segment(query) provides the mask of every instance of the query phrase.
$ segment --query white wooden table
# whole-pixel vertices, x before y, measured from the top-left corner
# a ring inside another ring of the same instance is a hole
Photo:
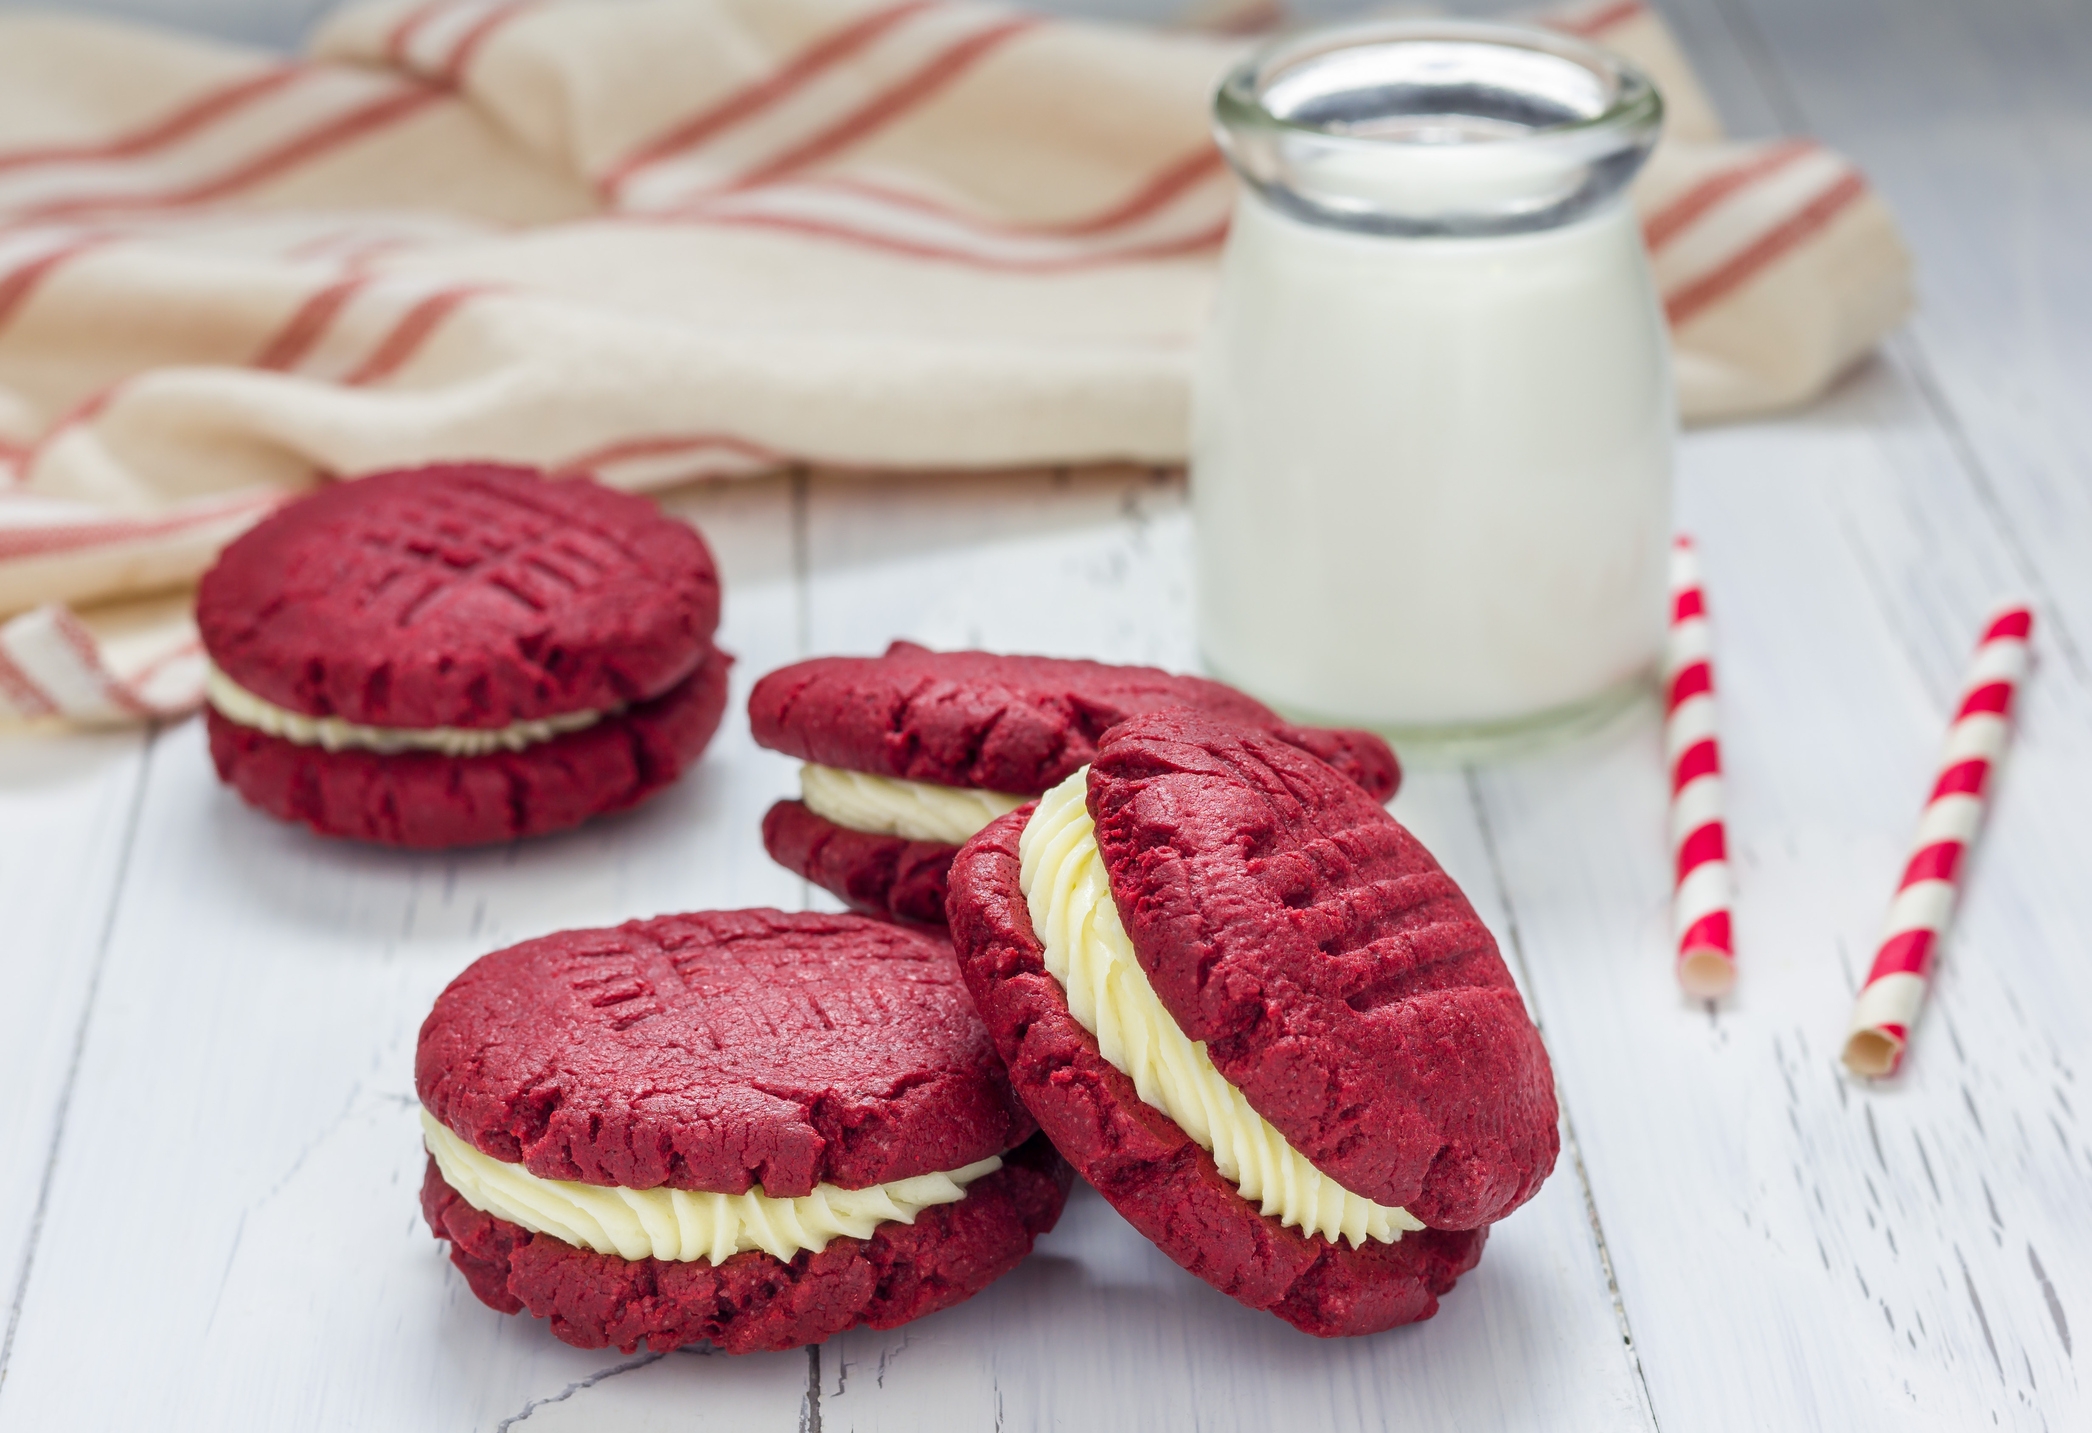
[[[2092,275],[2081,258],[2092,218],[2092,14],[2030,0],[1667,0],[1666,8],[1739,131],[1810,130],[1858,157],[1896,207],[1918,252],[1924,311],[1881,357],[1804,415],[1689,434],[1682,449],[1681,521],[1701,539],[1718,624],[1742,966],[1740,993],[1717,1011],[1685,1003],[1669,979],[1660,761],[1653,708],[1576,747],[1496,769],[1413,772],[1394,808],[1439,854],[1506,945],[1554,1056],[1567,1136],[1557,1172],[1426,1325],[1327,1344],[1235,1306],[1173,1267],[1085,1189],[1023,1268],[970,1303],[903,1329],[776,1356],[588,1354],[478,1305],[422,1225],[410,1054],[434,993],[473,957],[539,932],[700,906],[808,903],[809,891],[762,855],[756,824],[794,766],[754,747],[737,712],[694,774],[639,813],[518,849],[417,857],[318,841],[257,816],[215,783],[195,721],[151,733],[0,742],[0,978],[0,1426],[9,1429],[1168,1429],[2068,1429],[2092,1426],[2073,1341],[2092,1337],[2092,1078],[2078,1080],[2092,1026],[2092,838]],[[892,637],[1193,666],[1182,483],[1145,471],[889,480],[789,475],[677,494],[723,558],[738,700],[759,673],[810,653],[872,651]],[[1907,1074],[1878,1088],[1841,1077],[1833,1053],[1901,859],[1975,623],[1992,596],[2031,589],[2044,622],[2015,754]]]

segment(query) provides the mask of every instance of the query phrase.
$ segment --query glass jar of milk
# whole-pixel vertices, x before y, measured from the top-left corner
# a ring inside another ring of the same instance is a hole
[[[1627,190],[1660,126],[1661,101],[1645,77],[1615,57],[1569,38],[1493,24],[1394,22],[1311,33],[1266,48],[1227,77],[1215,102],[1220,141],[1243,184],[1226,250],[1216,319],[1202,348],[1195,388],[1191,470],[1201,651],[1215,673],[1294,715],[1387,731],[1405,750],[1483,751],[1595,720],[1631,699],[1654,665],[1662,637],[1675,411],[1666,330]]]

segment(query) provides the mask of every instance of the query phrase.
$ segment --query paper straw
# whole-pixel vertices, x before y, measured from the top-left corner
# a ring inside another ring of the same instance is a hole
[[[1990,621],[1976,650],[1956,716],[1950,726],[1938,776],[1920,821],[1912,853],[1901,879],[1872,968],[1857,997],[1842,1059],[1853,1072],[1867,1077],[1895,1074],[1929,986],[1932,960],[1950,920],[1966,853],[1981,825],[1990,775],[2009,744],[2009,710],[2016,688],[2026,675],[2032,614],[2024,604],[2004,608]]]
[[[1731,916],[1732,884],[1727,858],[1709,626],[1695,550],[1689,537],[1676,538],[1671,559],[1671,615],[1665,662],[1666,686],[1665,753],[1671,788],[1669,824],[1675,871],[1673,914],[1677,979],[1687,994],[1700,999],[1715,999],[1733,988],[1735,973]]]

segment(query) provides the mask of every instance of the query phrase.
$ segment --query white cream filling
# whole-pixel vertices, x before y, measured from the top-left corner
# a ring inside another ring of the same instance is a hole
[[[498,751],[514,751],[592,726],[606,713],[590,710],[516,722],[500,728],[394,728],[359,725],[337,717],[314,717],[278,707],[238,685],[213,665],[206,669],[206,699],[226,720],[299,745],[318,746],[332,752],[355,748],[385,754],[427,750],[454,757],[478,756]]]
[[[1264,1214],[1309,1235],[1346,1239],[1355,1248],[1368,1238],[1385,1243],[1424,1226],[1404,1209],[1380,1205],[1337,1184],[1291,1146],[1213,1066],[1203,1042],[1192,1042],[1157,998],[1121,924],[1086,808],[1086,767],[1043,796],[1020,837],[1020,881],[1050,974],[1062,985],[1073,1017],[1096,1038],[1103,1058],[1130,1077],[1141,1100],[1164,1113],[1213,1156],[1218,1171]]]
[[[916,782],[808,763],[801,767],[802,800],[809,809],[837,825],[861,832],[960,845],[994,820],[1030,800],[1031,796]]]
[[[666,1188],[640,1190],[547,1179],[481,1152],[422,1109],[425,1144],[447,1184],[477,1210],[569,1244],[630,1260],[705,1261],[716,1265],[744,1250],[759,1249],[786,1263],[802,1250],[821,1251],[835,1237],[869,1238],[880,1224],[891,1221],[913,1224],[921,1209],[962,1200],[969,1184],[1003,1167],[997,1155],[951,1171],[930,1173],[856,1190],[823,1183],[801,1198],[771,1198],[757,1186],[740,1195]]]

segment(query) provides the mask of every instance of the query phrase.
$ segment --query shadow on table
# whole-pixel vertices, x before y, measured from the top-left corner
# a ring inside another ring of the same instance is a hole
[[[1549,1280],[1518,1241],[1461,1281],[1427,1322],[1363,1338],[1320,1340],[1227,1298],[1176,1266],[1130,1227],[1088,1186],[1078,1183],[1061,1224],[1017,1270],[968,1303],[891,1332],[855,1330],[822,1347],[823,1419],[849,1427],[997,1426],[1007,1430],[1077,1428],[1097,1433],[1191,1426],[1204,1431],[1410,1427],[1544,1428],[1550,1393],[1532,1377],[1526,1347],[1548,1335]]]
[[[451,960],[461,948],[478,954],[551,931],[611,924],[668,911],[755,904],[798,905],[803,882],[770,862],[756,831],[761,805],[728,797],[750,774],[710,752],[677,782],[631,811],[596,818],[573,830],[501,845],[420,852],[325,837],[250,807],[216,779],[204,752],[164,751],[160,759],[181,764],[180,784],[193,788],[180,803],[193,853],[168,856],[212,887],[212,904],[233,923],[290,937],[278,947],[282,958],[305,953],[329,960],[357,952],[384,959],[412,946]],[[735,810],[751,804],[758,815],[743,820]]]

